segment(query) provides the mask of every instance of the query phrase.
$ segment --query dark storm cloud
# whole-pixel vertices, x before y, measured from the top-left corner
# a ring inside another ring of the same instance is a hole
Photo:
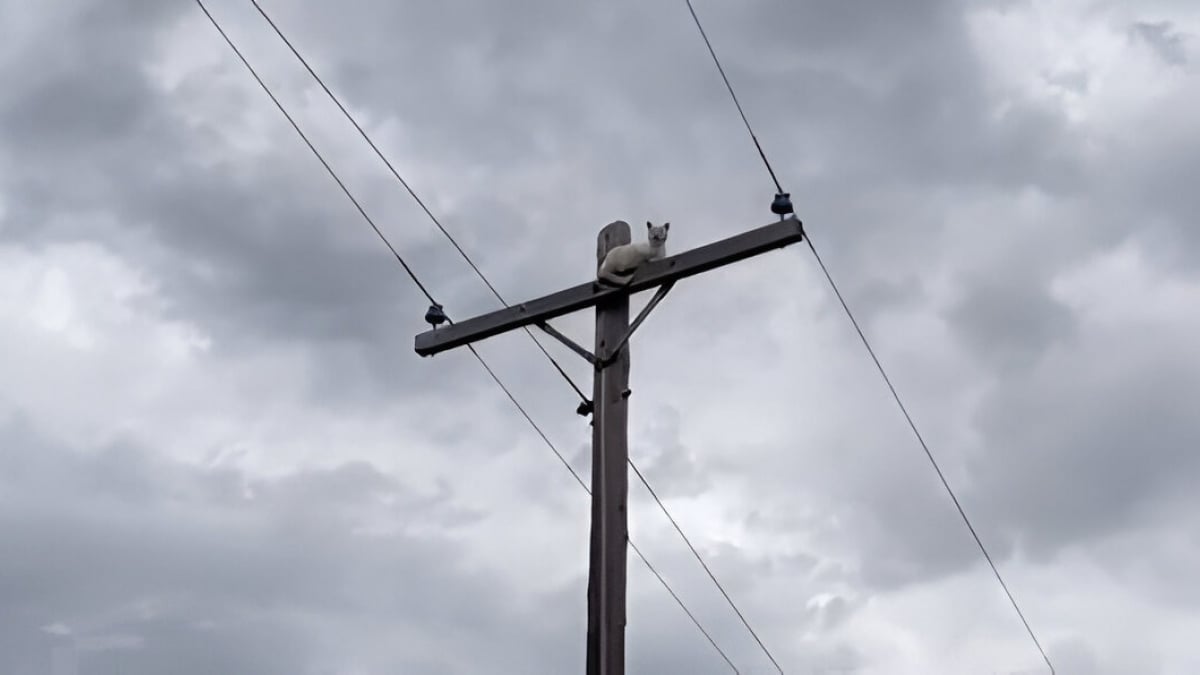
[[[979,361],[994,363],[998,368],[1006,370],[1030,365],[1042,356],[1048,348],[1070,337],[1075,326],[1071,310],[1050,296],[1044,280],[1017,277],[1002,280],[998,277],[979,279],[967,287],[963,297],[950,311],[948,317]]]
[[[764,33],[763,48],[730,50],[729,58],[741,66],[736,78],[755,94],[755,107],[789,153],[798,158],[819,158],[832,175],[823,177],[846,184],[837,199],[850,202],[847,188],[870,191],[887,184],[982,186],[1009,189],[1033,183],[1058,192],[1077,186],[1079,168],[1071,154],[1074,141],[1060,118],[1033,110],[1017,109],[998,120],[991,112],[992,103],[984,88],[981,63],[967,37],[961,5],[952,2],[926,1],[885,7],[873,2],[839,3],[835,9],[821,3],[795,3],[783,7],[773,3],[754,3],[752,12],[725,12],[731,26],[719,29],[730,38]],[[778,53],[775,67],[762,67],[772,52]],[[822,191],[794,189],[799,196]]]
[[[1091,367],[1080,364],[1044,365],[1039,372],[1014,377],[996,388],[980,408],[980,427],[989,440],[988,451],[972,461],[980,498],[1007,529],[1007,535],[1016,539],[1033,555],[1045,556],[1080,539],[1130,527],[1153,514],[1156,506],[1190,491],[1200,439],[1200,422],[1194,414],[1193,403],[1200,394],[1200,379],[1192,367],[1168,351],[1158,355],[1142,353],[1126,355],[1138,367]]]
[[[1184,35],[1175,30],[1171,22],[1167,21],[1152,22],[1144,21],[1137,21],[1130,28],[1130,34],[1147,42],[1165,62],[1178,66],[1188,64],[1188,55]]]
[[[567,672],[581,657],[583,577],[562,588],[544,586],[518,591],[458,564],[462,552],[447,536],[409,533],[414,525],[447,531],[481,516],[455,506],[453,493],[415,494],[366,464],[348,463],[331,469],[294,471],[275,479],[256,479],[233,469],[200,467],[169,460],[132,445],[119,444],[85,452],[63,447],[16,421],[0,427],[0,528],[7,552],[0,560],[0,667],[33,666],[32,675],[44,675],[55,649],[78,660],[81,675],[100,674],[116,667],[131,675],[156,672],[333,673],[353,663],[371,672]],[[636,606],[642,609],[629,657],[631,667],[702,672],[724,672],[692,627],[635,560],[631,564]],[[730,549],[713,560],[735,579],[746,562]],[[662,563],[679,567],[687,553],[676,551]],[[355,530],[381,523],[389,529],[378,534]],[[751,663],[758,657],[745,644],[740,657]],[[716,635],[728,643],[736,632],[727,627]]]
[[[332,586],[315,582],[334,561],[335,551],[315,547],[306,555],[297,554],[311,541],[353,539],[346,526],[371,515],[385,517],[394,525],[412,524],[419,513],[450,526],[465,516],[449,503],[449,495],[422,496],[407,493],[392,480],[363,464],[348,464],[334,470],[294,474],[278,480],[256,482],[232,470],[193,467],[153,455],[137,447],[118,444],[90,454],[68,451],[32,434],[25,425],[6,425],[4,438],[6,528],[13,537],[24,542],[8,560],[11,569],[37,570],[38,559],[67,567],[96,564],[112,584],[93,584],[80,577],[77,589],[64,584],[72,575],[51,579],[27,578],[11,590],[31,602],[39,599],[46,609],[63,610],[61,605],[138,583],[147,592],[169,592],[159,579],[164,575],[211,587],[194,589],[274,604],[294,595],[300,602],[319,602]],[[219,552],[222,520],[251,537],[256,533],[282,541],[261,543],[262,550],[243,549],[244,541]],[[144,563],[135,562],[139,551],[149,554]],[[42,594],[56,587],[55,600]],[[366,537],[360,544],[369,548],[374,544]],[[294,583],[299,588],[279,590]]]
[[[1165,133],[1146,142],[1130,143],[1124,160],[1098,169],[1098,207],[1107,207],[1107,213],[1097,213],[1097,225],[1125,236],[1141,239],[1158,263],[1188,274],[1196,273],[1200,250],[1200,229],[1194,226],[1195,213],[1200,212],[1200,195],[1192,187],[1191,177],[1200,174],[1200,139],[1196,134],[1178,135]],[[1176,122],[1165,118],[1161,123],[1168,129]],[[1200,106],[1192,104],[1180,110],[1200,110]]]
[[[977,412],[987,454],[967,461],[967,509],[995,527],[984,535],[1001,561],[1022,548],[1043,559],[1072,542],[1135,524],[1160,494],[1182,495],[1200,436],[1186,406],[1198,393],[1195,374],[1171,366],[1172,353],[1139,372],[1108,373],[1052,360],[1080,337],[1075,320],[1048,292],[1056,271],[1135,230],[1164,232],[1181,266],[1194,267],[1197,149],[1162,126],[1097,167],[1084,161],[1085,138],[1057,111],[1018,103],[1000,116],[957,2],[697,3],[774,164],[863,319],[926,304],[930,265],[950,264],[961,299],[941,316],[996,384]],[[0,185],[6,201],[0,239],[33,248],[57,241],[98,240],[143,268],[158,289],[156,313],[200,325],[223,357],[298,346],[316,366],[310,396],[331,409],[438,396],[462,431],[446,443],[495,454],[513,448],[516,424],[469,407],[489,384],[463,354],[419,361],[410,350],[425,302],[259,90],[233,88],[249,78],[190,3],[78,2],[37,8],[53,14],[0,64]],[[198,672],[330,672],[336,659],[364,657],[367,672],[531,672],[541,656],[576,665],[580,597],[576,590],[538,589],[538,605],[565,622],[500,609],[517,592],[453,567],[454,544],[400,534],[373,538],[348,532],[362,513],[399,519],[425,514],[447,529],[471,515],[453,509],[453,490],[429,498],[405,494],[384,473],[360,464],[269,481],[173,463],[130,445],[79,455],[9,427],[0,458],[4,463],[2,538],[16,543],[0,578],[0,640],[50,640],[38,626],[94,618],[95,635],[140,635],[126,672],[161,672],[186,662]],[[582,8],[558,2],[385,3],[361,1],[266,5],[363,121],[399,121],[390,155],[511,301],[582,280],[596,227],[616,217],[637,224],[658,208],[696,243],[765,220],[772,189],[682,4],[624,1]],[[845,469],[804,473],[804,457],[737,469],[779,489],[825,498],[864,563],[853,575],[872,592],[943,578],[979,562],[977,553],[935,481],[896,425],[894,441],[836,449]],[[348,155],[362,143],[345,124],[345,136],[312,131],[438,298],[459,318],[496,305],[370,154]],[[995,223],[947,221],[951,205],[1027,189],[1083,204],[1081,212],[1005,277],[959,273],[953,246],[938,247],[942,232],[988,233]],[[701,495],[715,484],[712,467],[688,454],[671,414],[661,414],[637,450],[664,497]],[[555,412],[554,439],[573,423],[563,386],[518,335],[487,346],[540,410]],[[166,30],[182,25],[198,30],[223,59],[168,93],[146,75]],[[812,571],[816,558],[805,554],[758,557],[727,547],[713,556],[739,597]],[[685,625],[663,613],[630,658],[647,669],[711,666]],[[793,634],[805,626],[838,624],[859,607],[847,599],[804,614],[760,598],[796,662],[805,658]],[[728,323],[692,318],[672,330],[708,335],[742,325],[770,302],[731,290],[713,293],[711,309]],[[1139,22],[1130,31],[1169,64],[1187,66],[1185,41],[1170,23]],[[266,120],[269,147],[251,155],[222,135],[249,114]],[[275,38],[256,16],[215,5],[245,42],[267,50]],[[268,76],[288,102],[302,100],[298,67],[286,53]],[[741,505],[766,532],[816,527],[793,514]],[[398,623],[410,640],[450,636],[430,650],[373,651]],[[530,503],[554,502],[567,477],[522,476]],[[167,599],[149,618],[104,614],[143,594]],[[1063,659],[1094,668],[1095,656],[1083,646]],[[965,462],[963,450],[945,449],[951,464]],[[111,668],[98,651],[87,668]]]
[[[275,340],[307,345],[327,344],[330,359],[317,361],[320,379],[361,402],[378,398],[398,381],[416,382],[421,387],[470,379],[453,376],[455,360],[442,359],[439,372],[391,357],[398,348],[408,353],[412,335],[424,328],[420,318],[427,303],[314,160],[287,128],[282,128],[285,144],[250,163],[227,160],[215,166],[204,160],[204,149],[218,144],[222,121],[191,124],[183,116],[189,104],[221,93],[187,86],[170,95],[151,84],[143,66],[162,31],[180,18],[178,12],[139,13],[134,21],[124,21],[125,4],[81,5],[65,25],[81,33],[62,54],[38,43],[4,66],[12,83],[0,104],[7,149],[3,181],[11,200],[2,233],[6,239],[34,243],[104,237],[106,244],[141,264],[161,291],[160,313],[193,322],[212,335],[218,351],[240,351]],[[428,242],[404,236],[416,225],[427,234],[432,228],[412,215],[396,218],[377,208],[376,215],[429,287],[442,290],[463,284],[458,261],[435,255]],[[263,97],[243,102],[274,115]],[[121,30],[108,35],[96,27],[120,23]],[[494,208],[489,217],[496,227],[502,211]],[[480,309],[493,307],[478,293]],[[49,55],[58,67],[43,66]]]
[[[528,3],[529,11],[493,17],[486,7],[453,19],[460,33],[471,34],[486,25],[492,39],[513,54],[511,62],[464,41],[434,46],[420,59],[414,53],[423,42],[395,37],[349,41],[373,20],[364,3],[340,7],[337,21],[291,21],[316,53],[356,76],[346,78],[351,100],[378,110],[396,110],[421,130],[422,150],[431,157],[463,152],[463,161],[517,171],[571,152],[586,156],[590,174],[571,179],[569,194],[547,193],[546,199],[566,205],[584,194],[614,186],[633,204],[649,198],[676,209],[701,209],[702,188],[693,185],[686,194],[662,193],[655,185],[679,190],[667,166],[721,166],[727,189],[740,193],[749,174],[760,192],[766,192],[765,177],[683,8],[619,5],[597,10],[594,17],[565,17],[540,3]],[[736,12],[701,6],[701,12],[712,15],[714,38],[750,105],[750,113],[788,185],[796,160],[818,160],[834,174],[822,184],[792,185],[808,214],[819,217],[821,226],[837,227],[854,218],[837,215],[864,179],[992,181],[1006,185],[1034,181],[1054,184],[1073,174],[1059,148],[1060,123],[1020,109],[998,124],[988,122],[977,71],[955,9],[940,3],[921,3],[895,16],[860,3],[836,10],[754,3]],[[494,91],[452,84],[469,79],[461,70],[471,70]],[[762,50],[785,50],[790,58],[775,66]],[[538,15],[542,30],[529,34],[523,16]],[[396,31],[405,31],[421,17],[407,15]],[[385,53],[388,69],[366,68]],[[525,97],[531,89],[544,95],[533,103]],[[834,60],[857,54],[849,67]],[[280,9],[281,14],[325,9]],[[553,232],[546,245],[564,240]],[[861,85],[863,77],[879,87]]]
[[[455,195],[468,201],[444,217],[508,295],[535,292],[578,276],[563,265],[577,258],[544,255],[590,224],[572,203],[596,187],[626,192],[652,190],[641,177],[658,165],[724,160],[730,168],[744,166],[746,147],[698,40],[679,12],[626,6],[598,9],[584,19],[551,3],[530,2],[524,11],[495,11],[485,4],[442,14],[397,5],[380,12],[375,3],[348,3],[333,20],[318,5],[279,9],[281,25],[297,24],[298,42],[313,44],[314,61],[332,60],[335,90],[342,70],[352,73],[345,94],[352,106],[397,114],[418,132],[410,149],[441,162],[467,162],[495,173],[527,171],[564,153],[586,153],[591,174],[570,181],[572,193],[547,192],[542,209],[558,204],[564,228],[535,233],[524,215],[484,195]],[[219,172],[191,160],[218,122],[195,129],[178,117],[187,100],[155,90],[145,80],[136,57],[165,23],[151,24],[121,46],[122,59],[102,71],[76,67],[15,104],[10,114],[26,128],[21,137],[77,138],[65,185],[62,161],[36,161],[15,171],[17,236],[37,226],[44,238],[47,215],[65,203],[112,208],[116,196],[123,228],[141,231],[170,247],[157,273],[183,314],[204,317],[233,341],[254,327],[268,335],[396,343],[412,332],[422,300],[380,251],[362,244],[371,234],[295,140],[258,160]],[[789,85],[766,81],[749,67],[762,56],[724,29],[727,55],[743,87],[756,95],[760,128],[779,138],[783,153],[823,159],[846,184],[803,186],[807,204],[823,227],[838,228],[857,214],[833,206],[849,203],[849,181],[966,179],[1005,174],[1028,181],[1030,168],[1048,161],[1045,180],[1071,174],[1042,156],[1054,148],[1052,121],[1015,116],[995,130],[983,123],[982,96],[968,84],[973,73],[957,14],[941,3],[924,3],[894,17],[898,31],[863,2],[828,14],[808,8],[768,9],[759,3],[744,14],[714,16],[736,28],[798,26],[801,52],[825,60],[860,53],[884,85],[882,93],[864,90],[839,68],[813,69],[793,63],[775,76]],[[416,212],[391,228],[423,232],[400,242],[423,278],[455,309],[476,311],[494,306]],[[431,44],[428,38],[443,23],[469,39]],[[413,305],[402,325],[376,307]],[[245,101],[282,127],[283,123],[263,99]],[[898,213],[885,227],[925,228]],[[397,191],[380,172],[369,193]],[[800,136],[786,134],[792,110],[800,111]],[[394,33],[363,31],[364,24],[395,26]],[[539,31],[529,32],[526,16],[539,16]],[[212,88],[189,98],[221,96]]]
[[[95,640],[114,635],[132,636],[121,655],[122,673],[158,673],[170,662],[172,672],[324,673],[354,660],[397,667],[437,657],[437,647],[383,641],[383,634],[394,630],[416,631],[437,642],[474,644],[473,633],[484,643],[505,632],[501,624],[522,614],[491,580],[458,567],[458,548],[442,536],[408,534],[413,524],[434,522],[443,530],[477,516],[452,505],[452,494],[414,495],[367,465],[347,464],[331,470],[296,471],[275,480],[252,479],[231,469],[206,469],[156,457],[135,446],[119,445],[88,453],[69,450],[35,435],[20,423],[5,425],[0,442],[0,527],[7,550],[0,562],[0,603],[6,608],[0,626],[0,661],[8,671],[18,658],[37,657],[14,647],[40,634],[42,643],[51,641],[43,627],[63,624],[78,638]],[[82,651],[83,673],[97,673],[116,658],[112,650]],[[531,655],[523,649],[501,657],[516,671],[529,668]],[[396,532],[375,534],[354,532],[381,520]],[[456,672],[483,654],[463,654]],[[377,654],[355,654],[355,644]],[[367,632],[354,638],[346,630]]]

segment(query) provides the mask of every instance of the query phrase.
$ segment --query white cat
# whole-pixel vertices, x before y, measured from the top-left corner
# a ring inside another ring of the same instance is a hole
[[[638,267],[647,261],[658,259],[666,255],[665,244],[668,236],[669,222],[657,227],[647,221],[647,241],[616,246],[609,251],[598,267],[597,277],[599,281],[615,285],[627,285],[632,279]]]

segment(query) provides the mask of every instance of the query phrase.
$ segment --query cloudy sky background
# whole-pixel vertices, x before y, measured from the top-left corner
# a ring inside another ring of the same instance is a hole
[[[410,348],[427,303],[191,2],[0,0],[0,464],[0,672],[39,675],[74,664],[80,674],[578,673],[583,665],[588,506],[584,493],[466,351],[420,360]],[[696,5],[783,183],[1062,675],[1198,673],[1200,394],[1200,226],[1200,6],[1179,0],[700,2]],[[631,452],[789,673],[1044,673],[1034,649],[894,406],[806,248],[796,246],[681,283],[633,341]],[[501,291],[516,300],[584,281],[593,268],[594,233],[612,219],[670,221],[675,252],[769,222],[772,188],[682,2],[278,2],[265,5]],[[247,3],[213,0],[210,7],[449,312],[459,318],[495,309],[496,302]],[[630,491],[632,535],[746,674],[773,670],[639,484]],[[636,559],[629,561],[629,672],[727,673],[729,669]],[[569,389],[522,334],[491,339],[480,349],[578,470],[587,471],[589,432]],[[591,334],[587,312],[557,323],[582,341]],[[588,382],[587,365],[552,344],[578,381]]]

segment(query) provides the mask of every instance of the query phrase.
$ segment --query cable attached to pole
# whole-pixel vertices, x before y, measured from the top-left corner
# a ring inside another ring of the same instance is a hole
[[[953,502],[958,512],[1050,671],[1051,675],[1055,675],[1055,669],[1049,658],[962,506],[904,404],[816,249],[810,236],[806,234],[805,239],[824,274],[912,431]],[[793,211],[789,195],[784,191],[757,138],[690,0],[684,0],[752,140],[778,191],[770,209],[782,218]]]
[[[338,96],[334,93],[257,0],[250,0],[253,6],[341,112],[384,164],[392,175],[402,186],[495,297],[506,308],[510,306],[483,272],[398,171],[352,114],[343,104]],[[551,364],[585,404],[589,402],[586,395],[528,327],[522,327],[525,332]]]
[[[409,277],[431,304],[438,305],[433,297],[408,264],[390,242],[324,157],[316,148],[294,119],[266,84],[226,33],[201,0],[196,0],[197,4],[231,49],[311,151],[365,220],[403,268]]]
[[[647,480],[633,462],[629,459],[629,464],[682,539],[715,585],[758,645],[781,675],[785,675],[783,669],[761,639],[711,570],[704,559],[681,528]]]
[[[402,266],[413,282],[431,304],[425,316],[426,321],[435,327],[443,323],[453,323],[410,267],[366,212],[352,193],[266,84],[201,0],[194,0],[202,12],[279,110],[362,216],[368,223]],[[526,421],[566,468],[587,494],[591,495],[591,490],[554,444],[472,344],[466,346],[491,378],[496,383]],[[670,585],[632,541],[626,537],[629,545],[702,634],[730,667],[736,675],[739,671],[722,648],[716,642]]]
[[[770,208],[782,220],[794,212],[789,193],[785,192],[757,137],[731,84],[708,36],[696,12],[691,0],[685,0],[692,18],[705,44],[748,133],[776,189],[776,194]]]
[[[776,188],[778,193],[783,193],[783,189],[742,107],[706,32],[695,10],[691,0],[685,0],[694,22],[702,37],[726,87],[749,134]]]
[[[590,497],[593,493],[584,480],[570,464],[565,457],[541,429],[502,381],[478,353],[472,344],[467,347],[539,436],[571,474],[575,480]],[[706,639],[730,667],[736,675],[740,672],[723,650],[672,588],[631,539],[627,537],[627,542],[636,554],[672,597]]]
[[[993,559],[976,530],[911,416],[868,340],[815,247],[810,236],[805,236],[809,246],[823,273],[877,369],[912,432],[925,454],[994,575],[1049,669],[1052,675],[1056,674],[1054,667]]]

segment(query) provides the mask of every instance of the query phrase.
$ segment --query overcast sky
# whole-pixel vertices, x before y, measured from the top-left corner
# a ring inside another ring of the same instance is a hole
[[[588,498],[467,351],[421,360],[411,349],[427,303],[197,9],[187,0],[0,0],[0,629],[0,673],[19,675],[314,675],[583,672]],[[697,1],[696,5],[782,182],[1061,675],[1189,675],[1200,671],[1200,414],[1200,188],[1200,6],[1186,0]],[[925,675],[1047,672],[882,383],[806,247],[796,246],[681,282],[633,340],[629,450],[789,674]],[[773,189],[681,0],[263,2],[506,298],[518,301],[589,279],[596,231],[612,220],[672,222],[669,250],[679,251],[770,222]],[[498,304],[249,5],[241,0],[211,0],[211,8],[448,312],[462,319]],[[745,674],[774,670],[639,484],[630,484],[631,534]],[[640,562],[629,560],[628,666],[631,673],[722,673],[730,670]],[[588,471],[590,432],[571,391],[521,332],[486,341],[479,349],[578,470]],[[586,311],[556,324],[586,342],[593,318]],[[551,343],[578,382],[591,382],[587,364]]]

